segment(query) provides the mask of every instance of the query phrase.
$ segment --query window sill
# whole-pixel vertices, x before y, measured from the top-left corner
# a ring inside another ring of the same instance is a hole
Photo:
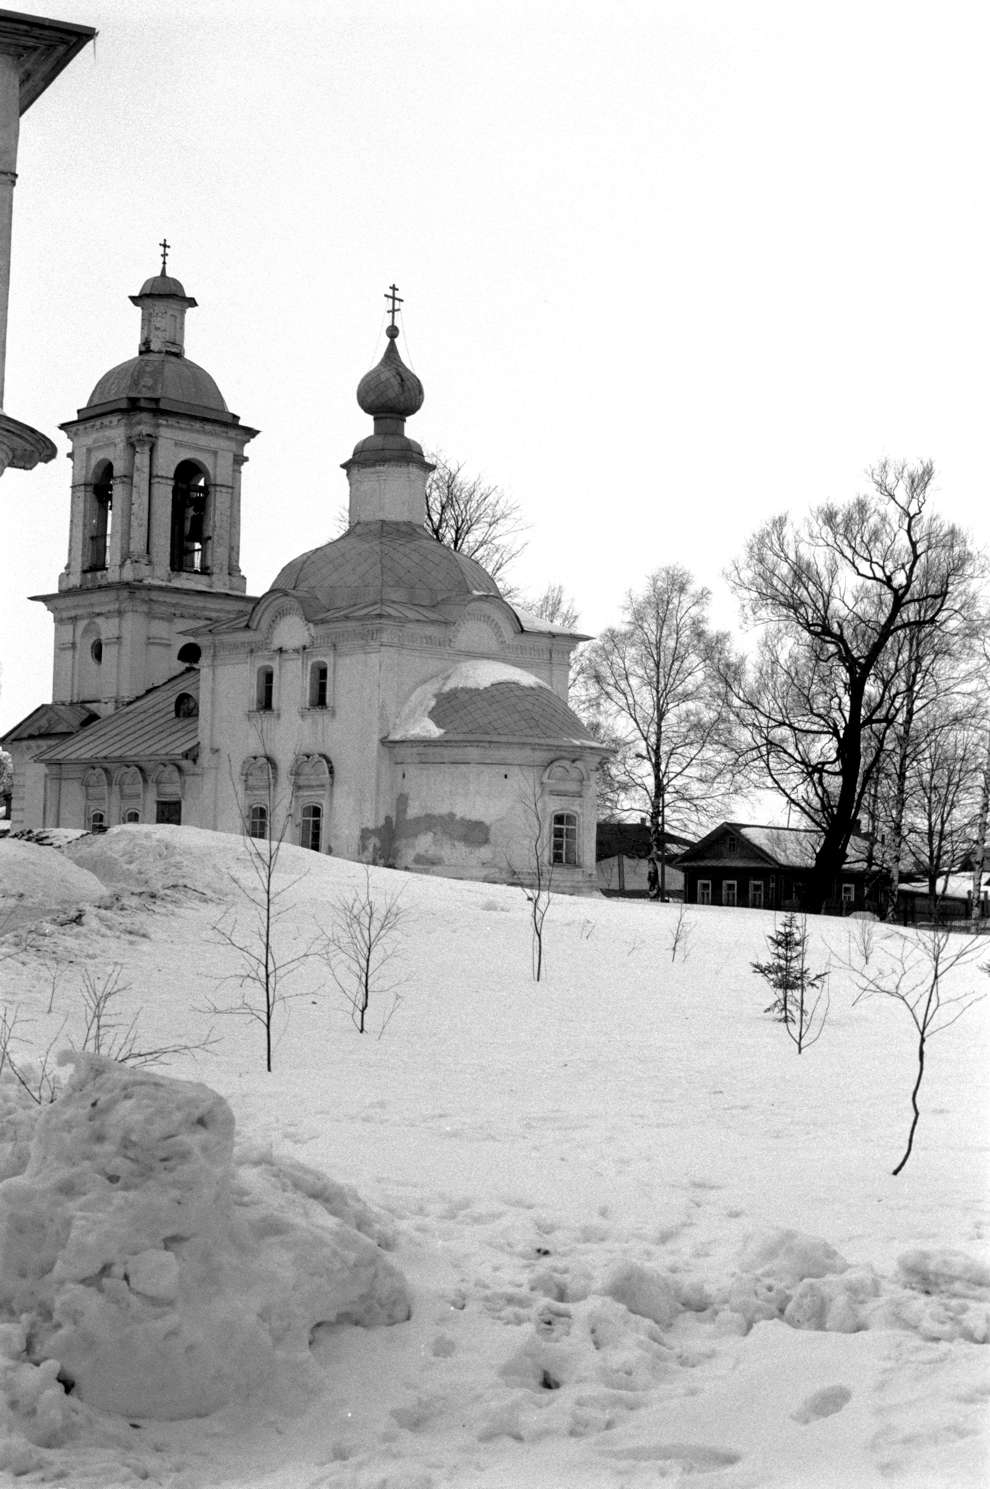
[[[335,708],[331,705],[304,705],[299,708],[299,713],[300,717],[305,717],[311,715],[316,715],[329,718],[335,717]]]

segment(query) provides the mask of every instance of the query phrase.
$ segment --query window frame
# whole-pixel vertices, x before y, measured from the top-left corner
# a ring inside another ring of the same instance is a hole
[[[255,711],[267,713],[274,712],[274,694],[275,672],[274,667],[270,664],[263,664],[257,668],[255,680]]]
[[[700,878],[697,880],[696,895],[698,905],[712,906],[712,881],[709,877],[704,879]]]
[[[323,829],[325,814],[323,803],[315,801],[306,801],[301,804],[300,812],[299,842],[301,847],[319,853],[323,852]],[[316,826],[316,843],[312,842],[314,822]]]
[[[322,658],[311,662],[309,670],[308,695],[308,708],[324,710],[329,707],[330,668],[328,662]]]
[[[572,868],[580,866],[578,847],[579,818],[576,812],[568,810],[556,810],[551,815],[550,850],[550,866],[557,868]]]
[[[721,887],[721,902],[723,908],[738,908],[738,880],[734,879],[723,879]],[[727,897],[731,885],[731,898]]]

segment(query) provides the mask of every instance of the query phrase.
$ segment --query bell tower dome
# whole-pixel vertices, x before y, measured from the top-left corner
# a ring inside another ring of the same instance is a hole
[[[130,297],[141,313],[138,354],[106,371],[75,418],[61,426],[71,442],[72,484],[68,557],[55,595],[38,596],[55,616],[54,702],[85,702],[105,713],[177,672],[184,630],[229,618],[244,608],[246,583],[239,566],[241,482],[245,446],[256,433],[231,413],[213,377],[185,355],[185,316],[197,303],[167,271],[168,244],[163,241],[161,270]]]

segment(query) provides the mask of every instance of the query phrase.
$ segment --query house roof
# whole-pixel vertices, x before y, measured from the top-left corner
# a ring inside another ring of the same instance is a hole
[[[72,734],[99,717],[92,709],[82,704],[47,703],[36,708],[2,737],[2,743],[18,740],[24,740]]]
[[[783,869],[808,870],[812,868],[821,838],[820,830],[808,828],[797,828],[724,821],[681,855],[682,864],[719,864],[742,860],[751,862],[755,859]],[[844,862],[845,869],[852,871],[864,869],[868,853],[867,839],[855,835],[850,841]],[[711,850],[727,831],[734,833],[746,847],[735,854],[716,853]]]
[[[620,855],[628,858],[645,859],[649,857],[651,845],[650,829],[647,823],[609,822],[598,822],[596,833],[596,859],[600,861]],[[669,832],[663,832],[661,836],[666,847],[679,850],[689,847],[691,840]]]
[[[199,672],[192,668],[183,671],[70,738],[50,747],[38,756],[39,762],[50,763],[181,759],[188,756],[198,747],[198,716],[176,717],[176,700],[182,693],[191,694],[199,706]]]

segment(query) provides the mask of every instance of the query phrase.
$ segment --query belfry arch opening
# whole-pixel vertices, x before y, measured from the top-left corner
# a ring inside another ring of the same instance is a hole
[[[184,460],[177,466],[174,474],[172,492],[170,564],[173,572],[196,573],[210,573],[210,489],[206,472],[196,461]]]
[[[111,529],[114,468],[110,460],[100,460],[94,471],[87,498],[85,569],[90,572],[105,570],[108,566]]]

